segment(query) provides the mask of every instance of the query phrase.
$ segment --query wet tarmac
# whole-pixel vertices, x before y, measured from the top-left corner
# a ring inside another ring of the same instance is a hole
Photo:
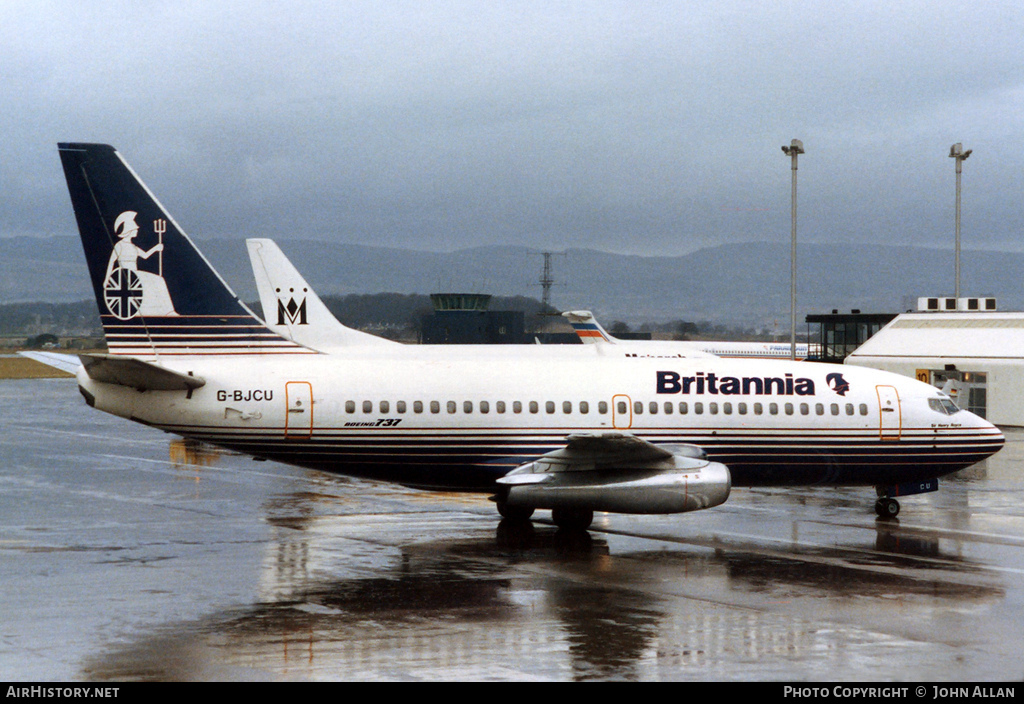
[[[14,681],[261,680],[405,680],[1020,681],[1024,674],[1024,430],[1007,430],[1008,446],[996,456],[943,482],[938,493],[905,498],[899,520],[876,520],[871,489],[735,490],[726,505],[691,515],[642,517],[599,514],[588,534],[561,534],[540,511],[531,529],[501,524],[491,503],[481,496],[426,493],[316,473],[189,446],[177,438],[88,409],[70,380],[0,381],[0,678]]]

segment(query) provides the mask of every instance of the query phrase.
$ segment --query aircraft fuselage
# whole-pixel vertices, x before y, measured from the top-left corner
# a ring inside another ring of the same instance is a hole
[[[712,460],[728,465],[734,486],[814,484],[890,485],[942,476],[986,458],[1004,442],[1000,432],[966,410],[949,415],[934,408],[938,390],[912,379],[873,370],[770,360],[624,358],[585,347],[452,348],[414,347],[327,355],[160,358],[163,365],[181,372],[201,373],[207,384],[190,391],[143,391],[97,382],[81,372],[79,383],[98,408],[175,433],[258,456],[325,471],[398,482],[415,487],[488,491],[497,479],[525,462],[563,446],[568,434],[622,429],[655,444],[682,443],[701,446]]]

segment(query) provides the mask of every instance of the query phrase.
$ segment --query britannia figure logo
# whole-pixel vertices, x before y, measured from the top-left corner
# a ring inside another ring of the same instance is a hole
[[[840,396],[845,396],[850,389],[850,384],[845,379],[841,373],[829,373],[826,378],[826,382],[831,389]]]
[[[163,233],[166,229],[166,220],[154,220],[154,230],[162,240],[148,251],[140,248],[132,241],[139,235],[139,226],[135,223],[136,211],[123,211],[114,222],[114,232],[120,239],[114,246],[108,265],[103,285],[105,302],[110,314],[121,320],[128,320],[138,316],[177,316],[162,274]],[[154,253],[159,254],[158,273],[138,269],[139,260],[149,259]]]

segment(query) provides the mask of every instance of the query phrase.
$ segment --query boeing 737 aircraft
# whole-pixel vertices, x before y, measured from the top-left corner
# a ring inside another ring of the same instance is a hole
[[[614,337],[603,328],[590,311],[586,310],[563,312],[583,344],[611,344],[634,346],[643,353],[664,355],[675,352],[686,353],[693,351],[698,351],[721,357],[755,358],[762,359],[791,359],[792,344],[786,343],[717,341],[676,341],[660,340],[642,341],[624,340]],[[809,345],[805,343],[796,343],[796,359],[802,361],[808,357]]]
[[[113,147],[95,144],[61,143],[59,149],[108,345],[107,354],[83,354],[76,379],[89,406],[154,427],[249,454],[306,467],[424,488],[489,492],[504,517],[525,520],[537,509],[550,509],[556,525],[586,529],[595,511],[674,514],[723,504],[734,486],[822,484],[876,486],[879,492],[878,512],[896,515],[895,496],[935,489],[936,478],[985,459],[1004,445],[1003,434],[988,422],[958,408],[937,389],[912,379],[870,369],[772,360],[634,357],[612,354],[600,345],[437,346],[354,344],[323,351],[276,332],[248,309],[234,294]]]

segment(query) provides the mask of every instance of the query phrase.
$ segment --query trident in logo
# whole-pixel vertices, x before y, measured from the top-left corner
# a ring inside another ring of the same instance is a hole
[[[155,219],[153,223],[154,232],[158,233],[158,244],[163,245],[162,241],[163,235],[166,231],[167,224],[165,219]],[[158,269],[158,275],[162,277],[163,273],[162,272],[163,249],[161,245],[159,252]]]

